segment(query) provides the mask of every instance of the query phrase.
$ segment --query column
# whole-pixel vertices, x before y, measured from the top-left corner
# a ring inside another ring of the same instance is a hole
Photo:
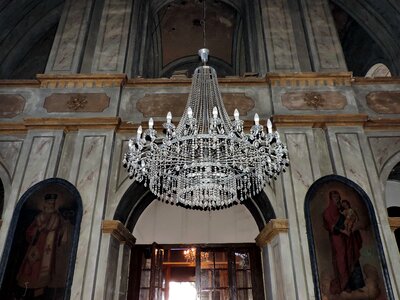
[[[256,240],[257,245],[262,249],[265,296],[269,300],[275,300],[296,299],[296,294],[295,290],[293,261],[291,256],[288,232],[289,226],[287,219],[272,219],[264,228],[257,237]]]
[[[126,299],[128,288],[128,281],[130,257],[131,248],[134,246],[136,240],[131,233],[120,221],[114,220],[103,220],[102,225],[102,239],[99,257],[98,278],[96,284],[95,299],[107,299],[119,300]]]
[[[81,62],[83,55],[90,22],[93,0],[65,0],[64,8],[53,44],[46,68],[46,73],[79,73]]]
[[[130,16],[132,9],[132,1],[128,0],[106,0],[104,6],[97,40],[93,60],[91,73],[123,73],[127,54],[127,50],[129,31]]]
[[[334,72],[347,71],[347,67],[341,45],[330,9],[327,0],[300,0],[301,7],[303,8],[303,19],[311,57],[311,63],[315,72]]]

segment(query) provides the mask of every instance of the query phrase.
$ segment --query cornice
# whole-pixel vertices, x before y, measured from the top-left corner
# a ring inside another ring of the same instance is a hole
[[[83,129],[104,130],[114,130],[118,132],[135,132],[140,125],[147,128],[147,122],[138,123],[124,122],[118,117],[108,117],[76,118],[26,118],[18,122],[0,122],[0,134],[12,134],[25,133],[29,130],[62,130],[66,132],[75,131]],[[364,114],[329,114],[325,115],[276,115],[272,117],[275,128],[296,128],[301,127],[322,128],[324,129],[331,126],[346,127],[359,126],[369,131],[391,131],[400,129],[400,119],[372,119]],[[154,127],[158,132],[163,132],[163,121],[155,121]],[[249,130],[253,124],[253,120],[244,120],[244,126],[245,130]]]
[[[127,74],[102,74],[37,74],[36,79],[30,80],[16,79],[18,80],[10,79],[0,80],[0,88],[4,87],[41,88],[100,88],[123,87],[140,87],[163,86],[185,86],[189,87],[191,83],[191,78],[177,76],[169,78],[132,78],[128,79]],[[283,73],[275,72],[271,72],[262,77],[258,77],[256,73],[249,76],[230,76],[218,79],[220,86],[244,86],[265,85],[269,84],[273,87],[305,87],[326,86],[376,85],[385,84],[400,84],[400,77],[379,77],[375,78],[357,77],[353,77],[352,72],[294,72]]]
[[[98,118],[26,118],[21,122],[0,122],[0,133],[4,134],[11,133],[23,133],[29,130],[63,130],[64,132],[75,131],[82,129],[107,129],[116,130],[119,126],[121,122],[120,117],[102,117]]]
[[[262,248],[269,244],[275,236],[282,232],[284,233],[288,232],[289,228],[289,224],[287,219],[271,219],[265,226],[258,236],[256,238],[256,244],[260,247]]]
[[[103,220],[102,223],[102,232],[111,234],[114,237],[119,241],[121,242],[125,242],[128,246],[133,247],[135,244],[136,240],[134,236],[131,233],[120,221],[116,220]]]
[[[37,74],[36,76],[40,84],[40,88],[54,88],[52,89],[61,88],[110,88],[121,87],[125,85],[127,79],[126,74],[67,74],[63,75],[57,74]]]
[[[389,225],[392,231],[394,231],[400,228],[400,217],[390,217],[388,218],[389,220]]]
[[[351,72],[326,73],[310,72],[300,72],[298,73],[268,73],[266,77],[268,81],[272,87],[297,86],[306,86],[310,87],[317,86],[350,86],[352,82],[353,77]]]
[[[364,126],[368,121],[368,115],[364,114],[330,114],[322,115],[277,115],[273,116],[273,121],[276,127],[306,127],[321,128],[325,128],[329,126]]]
[[[387,84],[400,84],[400,77],[373,77],[375,78],[367,77],[354,77],[353,80],[353,84],[356,85],[368,85]]]

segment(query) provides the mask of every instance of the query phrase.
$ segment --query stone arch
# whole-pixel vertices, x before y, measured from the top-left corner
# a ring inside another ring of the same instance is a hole
[[[0,160],[0,186],[1,184],[0,191],[1,195],[0,196],[0,221],[2,218],[5,207],[7,203],[8,196],[10,195],[11,187],[11,180],[8,172],[3,163]],[[1,224],[0,227],[1,229]]]
[[[24,264],[30,264],[31,260],[26,259],[32,252],[34,248],[36,255],[40,255],[40,249],[41,233],[49,235],[44,239],[46,247],[51,247],[55,251],[60,252],[52,252],[52,265],[50,266],[49,283],[58,278],[59,282],[46,285],[43,289],[54,288],[53,284],[62,286],[62,299],[68,299],[70,295],[77,251],[81,222],[83,211],[81,196],[75,186],[63,179],[59,178],[49,178],[38,183],[29,188],[22,196],[17,203],[13,214],[0,264],[0,297],[8,298],[12,295],[17,296],[21,291],[17,283],[17,275]],[[42,206],[45,201],[52,202],[52,222],[45,226],[55,226],[52,230],[36,232],[29,241],[22,237],[18,238],[15,236],[20,233],[25,237],[32,226],[36,226],[37,219],[43,212],[46,208]],[[22,289],[24,291],[33,294],[36,287],[29,288],[28,284],[28,290]],[[54,249],[55,248],[67,246],[67,248]],[[62,270],[62,274],[55,275]],[[31,214],[35,209],[37,212]],[[48,236],[52,234],[51,240]]]
[[[359,290],[361,285],[368,290],[370,283],[365,280],[364,276],[372,277],[371,273],[378,274],[375,280],[381,282],[373,298],[384,295],[390,299],[394,298],[379,229],[375,209],[367,193],[356,183],[342,176],[336,175],[329,175],[321,178],[313,183],[306,194],[304,208],[308,240],[316,299],[323,299],[332,293],[339,295],[344,292]],[[346,215],[343,211],[350,208],[356,212],[358,219],[351,229],[346,228]],[[364,246],[363,239],[370,241]],[[366,259],[365,252],[369,252],[367,263]],[[354,275],[356,272],[363,275]],[[360,230],[364,231],[362,236]]]
[[[54,39],[56,28],[61,16],[64,0],[47,1],[37,2],[27,0],[22,3],[10,2],[0,13],[0,29],[0,46],[3,50],[0,54],[0,78],[5,78],[22,77],[26,79],[44,71],[45,65],[47,61],[47,57],[44,53],[50,52],[52,41]],[[26,55],[31,55],[30,60],[35,60],[35,64],[28,65],[29,61]],[[47,38],[49,43],[44,43]]]
[[[339,6],[359,24],[380,47],[388,59],[387,65],[391,68],[392,74],[396,75],[400,74],[400,63],[398,60],[400,53],[400,47],[398,43],[398,39],[400,35],[398,28],[396,14],[400,13],[400,7],[398,5],[386,0],[380,1],[369,0],[362,2],[351,2],[344,0],[329,0],[333,3]]]
[[[189,56],[196,53],[188,53],[163,61],[164,49],[171,49],[162,45],[166,42],[162,37],[161,28],[164,26],[162,22],[163,17],[171,4],[187,3],[189,1],[154,0],[156,1],[137,1],[134,6],[131,28],[131,35],[127,61],[127,68],[126,72],[133,77],[139,76],[144,77],[159,77],[168,76],[177,69],[173,67],[180,67],[185,60],[185,56]],[[232,43],[232,52],[228,63],[229,68],[226,67],[226,60],[223,69],[228,75],[236,75],[248,71],[258,71],[256,70],[251,70],[260,66],[250,66],[250,52],[256,52],[253,46],[247,44],[251,42],[244,39],[242,31],[253,34],[253,28],[245,28],[243,18],[247,17],[245,5],[237,0],[226,0],[222,1],[218,1],[219,5],[224,5],[230,8],[237,15],[233,20]],[[195,62],[199,63],[197,56]],[[209,45],[212,51],[212,46]]]
[[[371,78],[378,77],[391,77],[391,72],[389,68],[384,64],[380,62],[371,66],[367,73],[365,77],[373,77]]]
[[[121,221],[128,229],[132,231],[140,216],[146,208],[156,197],[141,183],[134,181],[127,189],[124,193],[115,211],[113,219]],[[276,218],[275,211],[265,192],[263,191],[250,199],[246,199],[243,204],[249,211],[252,215],[260,231],[261,231],[270,220]]]

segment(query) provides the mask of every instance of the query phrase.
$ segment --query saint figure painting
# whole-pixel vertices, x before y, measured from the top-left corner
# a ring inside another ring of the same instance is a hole
[[[14,215],[15,222],[10,231],[14,230],[13,239],[9,235],[8,256],[7,263],[3,257],[1,266],[6,268],[2,273],[2,279],[0,293],[0,299],[67,299],[69,279],[73,266],[77,240],[77,234],[79,234],[80,209],[80,199],[72,186],[60,179],[49,179],[47,184],[40,183],[27,192],[21,199]]]
[[[312,186],[307,194],[305,206],[305,211],[307,219],[307,226],[317,297],[324,300],[349,299],[393,299],[387,274],[385,261],[375,217],[371,203],[366,194],[354,183],[343,177],[331,175],[320,179]]]

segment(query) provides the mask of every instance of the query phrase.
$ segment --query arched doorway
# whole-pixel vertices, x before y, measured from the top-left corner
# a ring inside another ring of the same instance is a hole
[[[269,220],[275,218],[275,214],[271,204],[264,192],[250,199],[245,200],[243,205],[237,205],[221,211],[196,211],[170,205],[154,200],[155,196],[142,185],[134,182],[122,198],[113,218],[121,221],[130,230],[137,239],[136,245],[132,250],[130,267],[128,299],[161,299],[161,294],[171,296],[177,288],[195,289],[196,293],[212,299],[247,299],[251,296],[255,299],[264,299],[263,281],[261,262],[261,249],[256,246],[254,240]]]

